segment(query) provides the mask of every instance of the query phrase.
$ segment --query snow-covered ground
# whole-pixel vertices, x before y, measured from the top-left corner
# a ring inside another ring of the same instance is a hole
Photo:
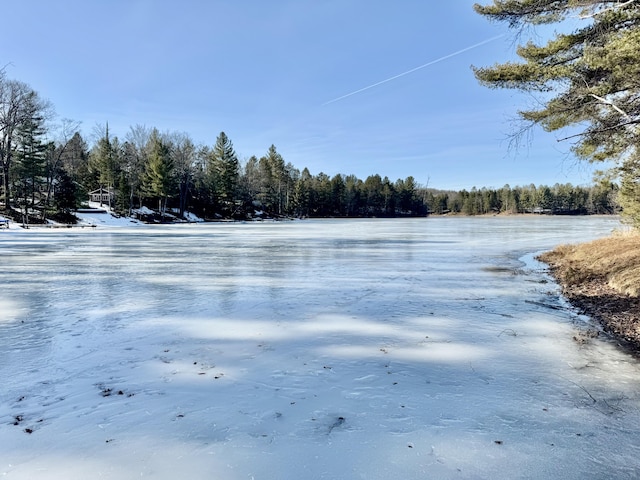
[[[138,219],[116,215],[109,210],[108,206],[93,202],[89,202],[89,209],[81,209],[75,214],[78,219],[77,227],[127,227],[144,225]],[[153,215],[157,213],[147,207],[143,207],[138,209],[134,209],[133,213],[137,215]],[[185,216],[186,222],[203,222],[203,220],[196,215],[190,212],[185,212]],[[172,218],[177,221],[177,217],[168,213],[164,215]]]
[[[139,225],[143,224],[137,220],[129,217],[119,216],[112,212],[107,205],[102,204],[95,202],[88,202],[88,208],[79,210],[75,214],[78,219],[78,227],[84,227],[88,226],[93,227],[125,227]],[[136,211],[142,214],[151,214],[154,212],[144,206],[143,208]]]
[[[567,308],[532,254],[562,242],[581,241],[608,234],[618,223],[613,218],[501,217],[238,223],[0,232],[0,381],[0,476],[11,479],[127,478],[278,479],[533,479],[638,478],[640,421],[639,364],[602,336],[582,344],[572,339],[590,324]]]
[[[78,219],[78,223],[75,227],[81,228],[90,227],[127,227],[135,225],[141,225],[141,222],[131,218],[123,217],[111,213],[106,205],[100,205],[99,203],[89,202],[89,208],[83,208],[75,214]],[[55,222],[50,222],[45,225],[29,225],[30,229],[40,230],[46,228],[50,228],[58,226]],[[9,230],[22,229],[22,223],[9,220]],[[0,216],[0,221],[7,218]],[[67,225],[59,225],[65,227]]]

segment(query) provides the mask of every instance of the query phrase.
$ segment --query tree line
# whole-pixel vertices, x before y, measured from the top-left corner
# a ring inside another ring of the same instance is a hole
[[[7,79],[0,71],[0,161],[2,168],[2,206],[6,214],[26,223],[44,222],[46,218],[73,223],[75,210],[88,200],[90,192],[97,189],[107,193],[105,203],[118,214],[133,216],[150,207],[155,213],[144,218],[150,221],[164,221],[169,215],[183,218],[189,212],[208,220],[223,218],[244,219],[262,215],[273,217],[368,217],[423,216],[429,214],[461,213],[471,215],[493,213],[565,213],[570,214],[615,213],[619,210],[615,202],[617,186],[604,180],[594,187],[574,187],[570,185],[487,188],[456,191],[441,191],[419,185],[412,176],[394,181],[374,173],[363,180],[353,175],[337,174],[331,177],[323,172],[314,175],[306,168],[300,170],[285,160],[272,144],[261,157],[252,156],[241,163],[230,138],[221,131],[212,146],[195,144],[188,134],[179,132],[161,132],[157,129],[139,125],[131,127],[122,140],[110,132],[108,125],[95,127],[94,144],[90,147],[79,131],[79,123],[68,120],[53,124],[53,107],[25,83]]]
[[[323,173],[312,175],[307,168],[300,170],[284,159],[275,146],[271,145],[261,157],[252,156],[243,162],[239,160],[230,138],[221,131],[213,146],[196,145],[187,134],[173,132],[161,133],[156,129],[138,125],[130,128],[123,142],[111,135],[107,126],[95,145],[89,150],[78,133],[72,140],[74,155],[68,158],[78,160],[69,170],[78,185],[85,185],[113,192],[111,208],[120,214],[133,215],[143,207],[150,207],[156,211],[160,220],[170,214],[183,218],[187,211],[207,220],[223,218],[244,219],[262,215],[272,217],[383,216],[415,216],[427,214],[427,209],[419,194],[419,187],[412,177],[393,182],[374,174],[363,181],[352,175],[337,175],[330,177]],[[79,192],[82,197],[89,192]]]
[[[461,213],[467,215],[480,215],[506,213],[511,214],[543,214],[566,215],[605,214],[618,214],[621,210],[617,202],[619,190],[617,185],[606,179],[603,179],[596,184],[588,187],[574,186],[569,183],[550,186],[534,185],[511,187],[507,185],[499,189],[486,188],[456,191],[444,191],[429,189],[425,192],[425,201],[431,214]]]

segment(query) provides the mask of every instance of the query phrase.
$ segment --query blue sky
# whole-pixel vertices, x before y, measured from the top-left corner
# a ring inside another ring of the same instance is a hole
[[[421,184],[446,189],[563,183],[590,184],[592,167],[573,158],[568,142],[557,142],[557,135],[538,131],[518,149],[509,149],[509,136],[518,129],[514,121],[518,109],[528,108],[533,99],[519,92],[487,89],[476,82],[470,66],[484,66],[514,58],[514,36],[504,25],[490,23],[472,10],[473,1],[453,0],[447,2],[350,0],[23,0],[3,5],[3,39],[0,48],[0,64],[7,64],[7,76],[26,82],[52,102],[59,117],[82,121],[82,133],[91,144],[94,126],[108,122],[112,133],[123,139],[131,126],[139,124],[165,131],[187,132],[197,144],[213,145],[221,130],[231,139],[241,160],[264,155],[271,144],[294,166],[328,174],[354,174],[363,179],[376,173],[394,180],[412,175]],[[502,34],[506,35],[474,48],[468,48]]]

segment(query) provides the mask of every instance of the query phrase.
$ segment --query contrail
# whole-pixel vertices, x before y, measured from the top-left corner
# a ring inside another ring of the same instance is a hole
[[[426,67],[440,62],[463,53],[470,50],[491,42],[506,35],[504,34],[500,34],[452,53],[439,58],[399,74],[373,84],[336,98],[326,102],[322,106],[328,105],[375,87],[409,74]]]

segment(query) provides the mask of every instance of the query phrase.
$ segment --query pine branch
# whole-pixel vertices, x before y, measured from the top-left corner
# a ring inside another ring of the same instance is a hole
[[[619,5],[614,6],[606,9],[601,10],[592,14],[586,15],[580,15],[579,18],[582,19],[590,19],[607,12],[610,11],[621,9],[631,4],[636,2],[638,0],[629,0]]]

